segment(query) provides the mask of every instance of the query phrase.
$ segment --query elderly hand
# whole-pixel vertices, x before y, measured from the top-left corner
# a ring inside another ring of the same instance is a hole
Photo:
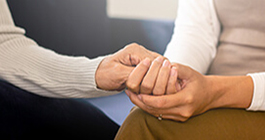
[[[132,91],[126,90],[127,95],[128,95],[133,103],[141,108],[147,112],[157,117],[161,117],[161,113],[164,120],[165,119],[169,119],[177,121],[185,121],[192,116],[200,114],[210,109],[223,107],[238,108],[245,108],[249,107],[252,98],[253,88],[253,83],[251,77],[247,76],[205,76],[186,66],[178,64],[173,64],[173,67],[175,67],[178,73],[178,78],[181,79],[181,89],[178,93],[173,94],[158,96],[143,94],[136,95]]]
[[[118,91],[122,90],[126,87],[125,84],[129,75],[135,67],[139,63],[146,58],[148,58],[149,59],[146,61],[150,61],[159,56],[161,56],[159,54],[148,50],[141,46],[135,43],[133,43],[128,45],[116,53],[107,57],[103,59],[98,68],[96,72],[95,78],[98,88],[105,90],[118,90]],[[149,63],[151,62],[146,62]]]

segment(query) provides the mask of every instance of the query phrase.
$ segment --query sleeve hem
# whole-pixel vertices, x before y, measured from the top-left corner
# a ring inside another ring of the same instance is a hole
[[[265,92],[264,94],[265,90],[264,86],[265,80],[265,73],[251,73],[253,74],[248,74],[249,77],[250,75],[253,81],[254,87],[254,88],[252,101],[250,107],[245,110],[252,111],[258,111],[265,110],[265,102],[264,104]]]

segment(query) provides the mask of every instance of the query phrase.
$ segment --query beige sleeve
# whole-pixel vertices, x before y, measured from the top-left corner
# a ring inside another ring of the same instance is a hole
[[[86,98],[104,96],[114,94],[119,92],[110,92],[97,89],[95,81],[95,73],[99,64],[104,57],[99,57],[95,59],[89,59],[86,57],[75,57],[62,55],[58,54],[51,50],[46,49],[40,46],[34,41],[26,37],[24,29],[19,28],[14,25],[8,6],[5,0],[0,0],[0,78],[9,82],[21,88],[42,96],[62,98]]]

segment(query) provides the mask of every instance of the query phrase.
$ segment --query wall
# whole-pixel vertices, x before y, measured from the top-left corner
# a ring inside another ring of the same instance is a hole
[[[121,18],[140,19],[168,19],[170,20],[175,19],[177,12],[177,8],[178,0],[107,0],[107,12],[109,16],[110,17]]]

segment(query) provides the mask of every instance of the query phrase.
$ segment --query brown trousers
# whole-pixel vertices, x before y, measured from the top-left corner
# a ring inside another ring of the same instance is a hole
[[[120,128],[116,136],[115,140],[265,140],[265,112],[252,112],[241,109],[219,109],[211,110],[203,114],[191,118],[185,122],[179,122],[168,120],[164,120],[160,121],[155,117],[145,112],[138,107],[134,107]]]

